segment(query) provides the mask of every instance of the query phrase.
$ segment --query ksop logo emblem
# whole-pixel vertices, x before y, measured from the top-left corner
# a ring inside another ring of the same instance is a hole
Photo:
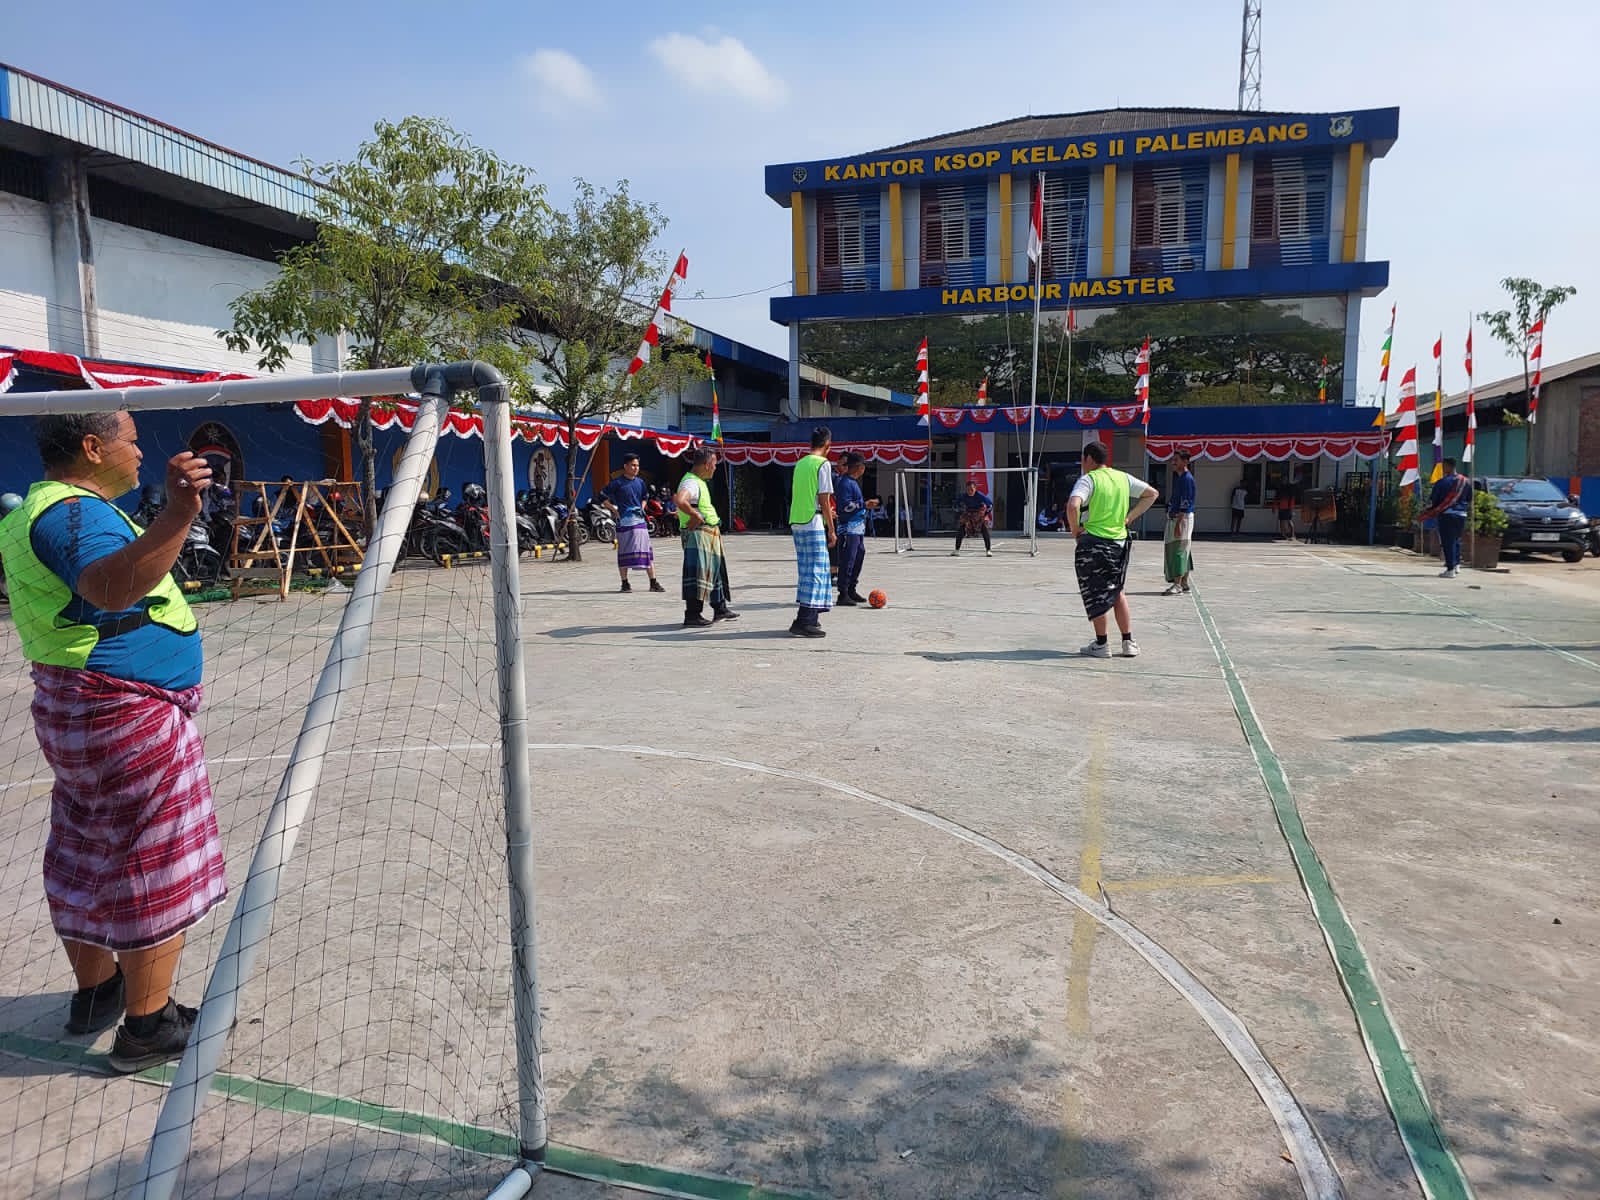
[[[1353,131],[1353,116],[1337,116],[1330,119],[1330,135],[1334,137],[1348,137]]]

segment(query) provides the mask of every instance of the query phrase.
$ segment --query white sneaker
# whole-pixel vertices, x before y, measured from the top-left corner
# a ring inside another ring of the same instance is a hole
[[[985,556],[993,558],[993,554],[992,550],[985,550]]]
[[[1140,649],[1136,640],[1132,638],[1124,638],[1121,643],[1121,648],[1119,654],[1122,657],[1136,657],[1140,654]]]
[[[950,556],[954,557],[959,556],[959,550],[953,550]]]
[[[1174,582],[1163,591],[1162,596],[1171,596],[1177,594],[1181,589],[1181,584]]]
[[[1109,642],[1105,643],[1092,642],[1080,648],[1079,655],[1088,657],[1104,659],[1111,657]]]

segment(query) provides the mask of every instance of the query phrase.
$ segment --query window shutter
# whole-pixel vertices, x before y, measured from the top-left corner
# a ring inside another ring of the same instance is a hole
[[[1205,254],[1205,208],[1210,166],[1202,162],[1183,165],[1140,168],[1135,171],[1133,184],[1134,200],[1131,266],[1134,275],[1204,270]]]
[[[824,293],[872,291],[879,288],[881,195],[875,190],[822,193],[818,201],[818,291]]]
[[[1263,158],[1256,160],[1252,188],[1251,263],[1260,266],[1302,266],[1326,264],[1330,232],[1332,163],[1330,155]]]
[[[987,184],[983,180],[971,183],[922,188],[921,209],[921,250],[920,287],[954,286],[970,287],[983,283],[986,275]]]
[[[1054,173],[1044,176],[1044,211],[1045,237],[1043,278],[1060,280],[1084,277],[1087,264],[1087,214],[1089,181],[1087,175]]]

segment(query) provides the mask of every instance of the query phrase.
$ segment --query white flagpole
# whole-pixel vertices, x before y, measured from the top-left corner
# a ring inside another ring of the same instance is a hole
[[[1037,505],[1038,493],[1035,463],[1035,428],[1036,422],[1040,324],[1042,296],[1042,230],[1040,230],[1040,255],[1033,261],[1034,309],[1032,359],[1032,376],[1030,394],[1028,466],[1030,472],[1024,477],[1028,481],[1029,497],[1025,519],[1033,523],[1037,518]],[[1029,216],[1030,239],[1032,237],[1034,205],[1030,197]],[[1040,172],[1036,180],[1041,196],[1044,188],[1044,173]]]

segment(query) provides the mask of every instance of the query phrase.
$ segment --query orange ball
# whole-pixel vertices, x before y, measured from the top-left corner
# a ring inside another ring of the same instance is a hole
[[[868,601],[870,606],[875,609],[881,609],[887,606],[887,597],[885,592],[881,590],[874,590],[869,594]]]

